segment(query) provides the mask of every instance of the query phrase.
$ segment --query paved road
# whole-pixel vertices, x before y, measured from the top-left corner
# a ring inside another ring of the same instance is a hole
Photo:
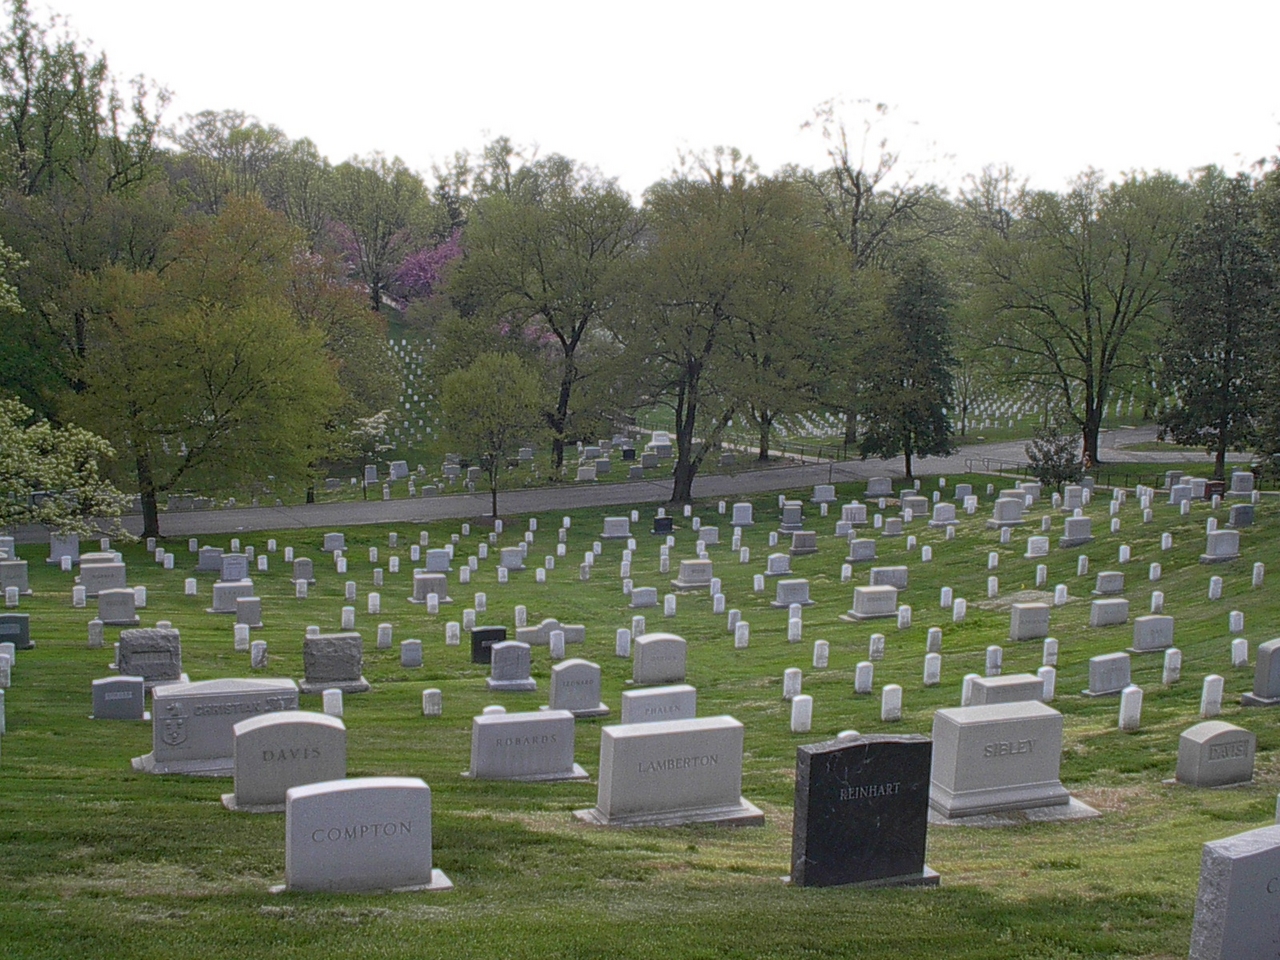
[[[331,528],[380,523],[421,523],[445,519],[463,519],[487,515],[491,503],[488,492],[388,501],[363,501],[162,514],[160,520],[162,535],[173,538],[291,528]],[[694,483],[694,497],[701,499],[731,499],[824,483],[866,479],[873,476],[903,476],[903,458],[887,460],[852,461],[743,469],[735,474],[700,477]],[[579,484],[500,492],[499,507],[503,515],[519,515],[596,506],[618,506],[667,502],[671,492],[671,479]],[[967,472],[970,464],[983,459],[1025,462],[1025,440],[964,446],[951,456],[917,459],[914,464],[916,476],[942,476]],[[1101,443],[1106,462],[1141,461],[1187,462],[1204,456],[1193,451],[1175,450],[1168,453],[1129,453],[1123,445],[1155,440],[1155,427],[1141,427],[1103,433]],[[47,542],[47,535],[40,527],[18,530],[19,542]],[[141,517],[126,517],[126,527],[135,534],[141,534]]]

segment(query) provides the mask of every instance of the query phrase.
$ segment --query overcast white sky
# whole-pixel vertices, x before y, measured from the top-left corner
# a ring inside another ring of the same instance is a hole
[[[1212,161],[1232,171],[1279,150],[1280,88],[1275,72],[1280,3],[1270,0],[1231,3],[1109,2],[798,2],[755,5],[658,0],[629,3],[565,0],[453,0],[30,0],[34,13],[64,13],[78,34],[106,52],[113,71],[122,76],[144,73],[173,91],[169,120],[204,109],[237,109],[311,140],[334,162],[381,149],[424,173],[459,149],[473,149],[498,134],[595,165],[635,195],[672,170],[678,151],[734,144],[770,172],[786,162],[821,163],[822,141],[799,127],[825,99],[884,101],[892,107],[891,145],[902,149],[902,169],[952,187],[987,163],[1008,163],[1036,187],[1058,188],[1089,165],[1115,176],[1124,170],[1162,168],[1180,174]]]

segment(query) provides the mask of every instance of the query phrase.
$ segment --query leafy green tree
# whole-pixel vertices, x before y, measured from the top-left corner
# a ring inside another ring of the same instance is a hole
[[[650,231],[643,258],[637,265],[633,306],[619,316],[612,333],[625,347],[622,362],[642,392],[641,404],[667,406],[676,419],[672,502],[689,502],[693,481],[706,457],[718,447],[730,422],[753,401],[763,397],[758,361],[765,355],[751,356],[751,337],[781,316],[791,316],[811,303],[788,283],[811,231],[795,214],[793,191],[776,180],[757,176],[754,165],[735,150],[719,150],[682,174],[652,186],[646,193],[646,217]]]
[[[862,454],[886,458],[903,455],[906,476],[912,478],[914,457],[946,454],[954,450],[951,421],[946,411],[953,405],[953,369],[955,365],[949,329],[949,295],[942,277],[924,260],[913,260],[903,269],[888,299],[885,322],[866,332],[862,345],[868,356],[864,363],[866,385],[860,403],[861,415],[867,426],[859,443]]]
[[[448,288],[452,298],[467,302],[480,320],[524,332],[548,348],[553,397],[546,419],[552,436],[552,460],[557,469],[562,465],[565,441],[581,434],[573,423],[584,382],[598,372],[597,359],[608,350],[599,328],[619,302],[630,262],[642,236],[643,222],[617,183],[563,157],[552,156],[516,173],[490,173],[496,187],[474,207],[463,238],[466,254],[453,273]]]
[[[440,392],[440,406],[446,437],[465,455],[476,461],[485,472],[491,494],[492,516],[498,518],[498,495],[500,483],[509,461],[516,458],[520,447],[532,442],[546,428],[542,413],[542,387],[538,375],[516,355],[508,353],[485,353],[469,366],[453,372],[442,381]]]
[[[1214,168],[1203,175],[1197,189],[1208,195],[1204,213],[1183,241],[1171,278],[1174,294],[1171,320],[1161,344],[1161,392],[1169,401],[1159,420],[1176,443],[1204,447],[1215,457],[1214,477],[1223,479],[1226,451],[1246,449],[1257,440],[1259,400],[1267,390],[1276,306],[1276,267],[1266,248],[1251,182],[1243,175],[1228,179]]]
[[[1081,429],[1085,467],[1099,462],[1098,435],[1107,406],[1116,389],[1140,377],[1157,330],[1166,321],[1171,298],[1169,275],[1188,220],[1187,184],[1167,174],[1133,175],[1106,186],[1097,171],[1087,171],[1062,195],[1044,191],[1027,196],[1022,217],[1010,225],[1007,237],[992,229],[983,248],[983,289],[987,308],[999,326],[998,344],[1008,361],[1007,379],[1056,392],[1068,417]]]
[[[94,277],[94,337],[85,364],[86,389],[71,406],[71,412],[112,440],[131,463],[143,506],[144,536],[159,535],[158,496],[189,487],[223,491],[273,475],[280,483],[309,479],[311,468],[333,444],[330,426],[344,397],[320,327],[300,324],[286,297],[299,236],[257,200],[231,199],[217,218],[202,218],[185,225],[174,238],[174,257],[163,273],[109,268]]]
[[[380,311],[388,296],[397,271],[406,256],[417,248],[423,238],[428,195],[422,180],[397,157],[389,161],[383,155],[376,153],[365,159],[354,158],[334,168],[331,180],[330,208],[334,218],[331,228],[335,244],[367,289],[371,310]]]

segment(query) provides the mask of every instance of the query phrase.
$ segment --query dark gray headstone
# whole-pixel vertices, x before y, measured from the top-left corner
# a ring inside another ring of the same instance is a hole
[[[486,626],[474,628],[471,632],[471,663],[476,664],[491,664],[491,648],[494,644],[505,642],[507,632],[505,627]]]
[[[931,751],[931,740],[919,735],[896,736],[870,735],[797,747],[791,882],[801,886],[826,886],[846,884],[936,884],[939,876],[924,863],[928,818]]]
[[[13,642],[15,650],[26,650],[31,649],[35,646],[30,637],[29,614],[0,613],[0,642]]]

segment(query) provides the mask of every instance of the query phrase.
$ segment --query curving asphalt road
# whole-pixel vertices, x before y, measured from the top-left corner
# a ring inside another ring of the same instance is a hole
[[[398,522],[419,523],[445,519],[465,519],[488,515],[491,500],[487,491],[414,499],[363,501],[161,514],[161,533],[168,538],[292,528],[339,528],[355,525]],[[744,469],[734,474],[701,477],[694,482],[694,496],[699,499],[730,499],[833,482],[863,480],[873,476],[903,476],[904,462],[900,459],[813,463]],[[651,480],[580,484],[500,492],[499,507],[504,515],[520,515],[595,506],[618,506],[668,502],[671,490],[670,478]],[[947,457],[918,458],[914,463],[916,476],[941,476],[982,469],[982,459],[1025,463],[1025,440],[963,446]],[[1124,446],[1155,440],[1156,427],[1136,427],[1105,432],[1100,439],[1104,462],[1184,462],[1210,458],[1195,451],[1176,448],[1167,453],[1130,453]],[[18,530],[18,540],[25,543],[46,542],[47,534],[41,527]],[[126,517],[126,527],[136,534],[141,534],[141,517]]]

